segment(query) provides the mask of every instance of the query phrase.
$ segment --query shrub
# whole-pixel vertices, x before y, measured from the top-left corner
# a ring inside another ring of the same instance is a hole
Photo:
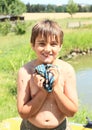
[[[0,31],[2,35],[7,35],[11,30],[11,24],[9,20],[6,20],[6,21],[0,24]]]
[[[17,35],[20,34],[25,34],[26,32],[26,23],[25,22],[21,22],[19,19],[18,21],[16,21],[15,25],[14,30]]]

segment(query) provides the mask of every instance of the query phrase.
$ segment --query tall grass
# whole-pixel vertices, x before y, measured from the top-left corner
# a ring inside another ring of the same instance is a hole
[[[16,89],[17,83],[16,85],[17,75],[18,69],[27,62],[28,62],[36,57],[30,46],[30,39],[31,29],[33,25],[36,21],[31,21],[31,23],[29,27],[24,35],[16,35],[12,33],[11,35],[11,33],[6,36],[1,36],[0,34],[0,121],[6,118],[12,117],[14,116],[18,116],[16,105]],[[65,20],[57,20],[59,24],[63,27],[64,33],[65,34],[64,39],[63,47],[60,53],[60,55],[64,54],[68,52],[72,49],[77,47],[80,48],[85,48],[92,47],[92,39],[91,37],[92,33],[90,28],[69,29],[67,27],[66,29],[67,19],[63,19]],[[84,110],[80,110],[76,116],[72,119],[75,123],[76,121],[81,123],[81,122],[85,121],[84,117],[83,112],[86,113],[86,110],[82,109]],[[82,119],[78,120],[78,119],[80,115]]]

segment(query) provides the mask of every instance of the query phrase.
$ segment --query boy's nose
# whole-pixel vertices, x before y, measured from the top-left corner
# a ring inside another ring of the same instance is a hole
[[[45,47],[45,51],[48,51],[46,52],[51,51],[51,49],[50,45],[46,45]]]

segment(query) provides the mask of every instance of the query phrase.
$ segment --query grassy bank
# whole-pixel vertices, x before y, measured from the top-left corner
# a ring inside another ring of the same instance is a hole
[[[13,33],[9,34],[6,36],[1,36],[0,34],[0,93],[0,121],[4,119],[16,116],[18,116],[16,105],[16,89],[17,83],[16,85],[17,75],[18,69],[25,63],[29,61],[35,57],[35,55],[33,51],[31,50],[30,45],[30,39],[31,29],[33,25],[36,21],[34,21],[27,29],[26,34],[22,35],[16,35]],[[91,26],[80,28],[71,29],[67,28],[67,21],[71,21],[72,19],[65,19],[61,20],[57,20],[57,22],[61,25],[65,35],[64,37],[64,41],[62,50],[59,55],[63,55],[67,53],[72,49],[75,48],[79,48],[84,49],[92,47],[92,26]],[[72,121],[81,123],[85,121],[85,115],[89,112],[83,108],[81,111],[80,109],[78,113],[72,120]],[[87,19],[79,19],[82,20],[82,21]],[[81,117],[79,121],[80,114],[81,116]],[[73,19],[75,21],[78,19]]]

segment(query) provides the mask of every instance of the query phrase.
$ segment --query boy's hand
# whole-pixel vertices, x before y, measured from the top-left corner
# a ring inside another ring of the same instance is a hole
[[[54,78],[54,80],[53,87],[59,83],[59,79],[60,75],[59,69],[56,67],[53,67],[49,68],[48,72],[49,71],[53,74]]]
[[[64,92],[64,82],[63,78],[64,78],[60,70],[58,69],[60,68],[54,67],[50,68],[49,71],[53,74],[54,78],[53,89],[55,91],[60,91]]]
[[[43,77],[40,75],[36,73],[34,73],[33,75],[33,79],[36,86],[37,85],[39,88],[40,89],[43,91],[46,91],[43,86],[43,82],[45,81],[44,77]]]

